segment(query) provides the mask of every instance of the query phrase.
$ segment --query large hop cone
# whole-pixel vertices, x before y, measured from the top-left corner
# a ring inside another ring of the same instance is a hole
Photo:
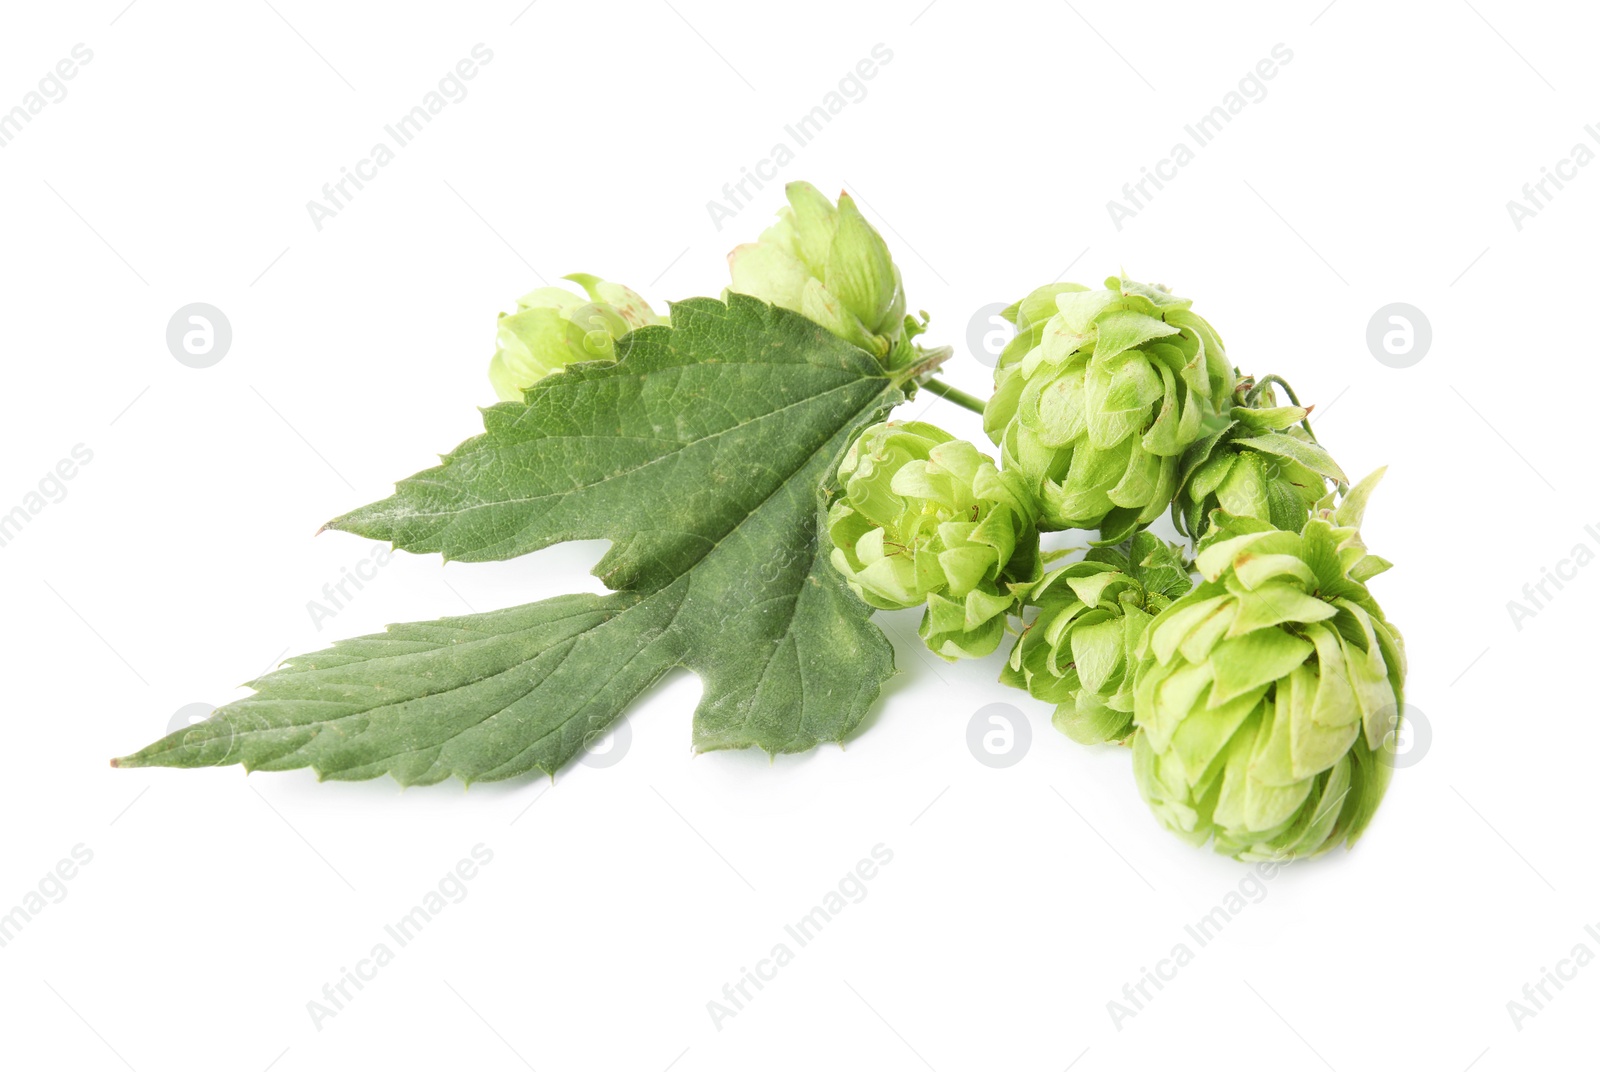
[[[1349,483],[1339,466],[1302,425],[1310,410],[1294,405],[1277,407],[1270,383],[1252,391],[1248,379],[1235,388],[1235,404],[1226,416],[1227,424],[1200,439],[1184,453],[1179,467],[1177,492],[1172,505],[1172,519],[1181,532],[1197,540],[1207,535],[1215,510],[1236,517],[1252,517],[1287,531],[1298,532],[1329,491],[1329,481],[1337,485]]]
[[[845,453],[838,470],[838,496],[830,506],[825,521],[832,544],[831,561],[856,593],[876,608],[897,609],[927,605],[919,632],[931,650],[947,659],[988,655],[1000,644],[1009,613],[1018,605],[1018,595],[1040,577],[1040,560],[1031,499],[1018,478],[999,472],[991,459],[936,426],[920,422],[886,422],[866,428]]]
[[[779,221],[764,231],[757,242],[740,245],[728,254],[733,291],[751,295],[801,314],[874,355],[889,368],[900,368],[914,359],[910,339],[921,331],[921,326],[906,316],[906,301],[900,273],[879,233],[866,221],[847,193],[841,193],[836,206],[809,183],[798,181],[784,187],[789,204],[779,212]]]
[[[996,366],[996,387],[984,413],[985,429],[1002,449],[1003,467],[1024,474],[1041,503],[1046,529],[1100,528],[1102,542],[1117,543],[1161,514],[1173,498],[1179,456],[1202,435],[1204,425],[1232,391],[1233,373],[1216,332],[1190,309],[1190,302],[1158,287],[1112,277],[1101,291],[1064,283],[1041,288],[1006,311],[1019,330]]]
[[[1135,654],[1147,623],[1192,586],[1188,570],[1178,549],[1141,530],[1126,545],[1092,548],[1084,559],[1050,572],[1028,593],[1027,602],[1039,611],[1015,644],[1001,682],[1024,688],[1036,698],[1056,705],[1053,724],[1070,738],[1086,744],[1124,740],[1133,730]]]
[[[1134,774],[1142,794],[1165,826],[1198,844],[1214,837],[1217,851],[1248,859],[1312,856],[1360,836],[1384,795],[1391,770],[1383,744],[1402,710],[1405,667],[1402,640],[1363,583],[1389,564],[1365,552],[1355,528],[1376,473],[1332,509],[1322,509],[1295,534],[1249,519],[1231,521],[1197,557],[1202,583],[1156,616],[1145,633],[1135,677]]]

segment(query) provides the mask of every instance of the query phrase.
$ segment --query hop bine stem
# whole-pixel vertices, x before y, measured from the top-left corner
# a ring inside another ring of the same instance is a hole
[[[928,378],[920,385],[934,394],[982,416],[985,408],[985,401],[936,379]]]
[[[1291,404],[1297,407],[1301,406],[1295,393],[1290,385],[1282,378],[1275,374],[1270,374],[1259,379],[1249,391],[1246,397],[1246,404],[1253,406],[1263,390],[1274,384],[1282,388],[1288,397]],[[1310,437],[1312,442],[1318,442],[1308,417],[1300,422]]]

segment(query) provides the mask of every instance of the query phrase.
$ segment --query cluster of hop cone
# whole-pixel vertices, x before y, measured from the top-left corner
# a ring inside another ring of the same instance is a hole
[[[1391,735],[1399,728],[1405,664],[1402,640],[1366,586],[1391,564],[1367,552],[1358,525],[1381,470],[1352,485],[1312,433],[1308,413],[1280,378],[1240,375],[1211,325],[1167,289],[1114,276],[1099,290],[1065,282],[1040,287],[1004,312],[1018,332],[1000,355],[983,419],[999,459],[925,421],[886,421],[862,430],[823,487],[832,562],[854,592],[875,608],[925,608],[918,634],[943,659],[983,657],[1011,643],[1001,680],[1055,706],[1054,725],[1077,742],[1128,744],[1138,789],[1162,823],[1184,838],[1245,860],[1310,857],[1356,839],[1372,819],[1392,773]],[[883,241],[845,194],[836,205],[806,183],[792,183],[777,224],[730,255],[733,289],[794,310],[879,357],[890,371],[915,369],[929,354],[911,342],[926,325],[907,314],[900,276]],[[518,397],[528,375],[576,358],[608,357],[614,337],[660,318],[633,291],[582,276],[590,304],[556,287],[504,319],[493,374],[506,397]],[[1087,552],[1041,552],[1041,532],[1088,529],[1095,535]],[[1165,542],[1146,527],[1167,512],[1191,547]]]

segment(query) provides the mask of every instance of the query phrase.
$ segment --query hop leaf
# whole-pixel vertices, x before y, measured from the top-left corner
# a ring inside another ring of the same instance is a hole
[[[505,610],[400,626],[300,657],[251,684],[256,693],[218,709],[211,718],[116,761],[121,767],[243,764],[250,769],[314,768],[323,778],[361,779],[388,773],[404,784],[491,780],[560,769],[674,667],[694,670],[704,685],[693,719],[696,750],[759,747],[773,753],[801,751],[854,733],[893,666],[893,648],[827,562],[829,546],[820,533],[816,489],[856,434],[905,398],[873,358],[794,313],[736,294],[727,303],[697,298],[673,305],[673,325],[633,331],[618,343],[618,361],[581,363],[534,386],[523,401],[485,409],[485,431],[442,458],[440,465],[398,483],[394,496],[333,520],[328,527],[459,561],[500,561],[576,538],[612,541],[596,571],[611,593],[560,596]]]
[[[668,323],[667,319],[657,315],[643,298],[629,288],[585,274],[574,274],[564,277],[583,286],[589,301],[562,287],[541,287],[520,298],[516,314],[500,314],[496,350],[490,366],[490,380],[502,401],[522,402],[524,390],[575,361],[614,360],[614,341],[638,327]]]
[[[838,467],[838,496],[828,508],[826,523],[833,546],[831,561],[855,592],[876,608],[901,609],[927,604],[919,632],[931,649],[946,659],[987,655],[999,645],[1008,614],[1017,604],[1018,592],[1039,578],[1040,562],[1032,499],[1014,476],[999,472],[991,459],[936,426],[919,422],[886,422],[867,428],[852,444]]]
[[[1204,581],[1151,620],[1141,644],[1134,686],[1134,774],[1142,794],[1165,826],[1198,844],[1214,837],[1216,850],[1244,859],[1316,855],[1341,842],[1354,843],[1370,821],[1387,786],[1390,770],[1379,750],[1403,701],[1405,664],[1402,640],[1360,579],[1376,572],[1353,526],[1351,513],[1310,518],[1299,533],[1278,530],[1257,519],[1237,519],[1218,529],[1196,559]]]
[[[1036,698],[1057,705],[1053,720],[1056,727],[1072,739],[1085,744],[1124,740],[1133,730],[1133,667],[1137,648],[1150,619],[1191,588],[1189,572],[1178,549],[1141,530],[1124,546],[1093,548],[1084,559],[1048,573],[1028,594],[1027,602],[1039,611],[1013,648],[1002,681],[1025,689]]]
[[[1189,310],[1190,302],[1160,288],[1114,277],[1098,292],[1073,284],[1057,284],[1037,290],[1007,311],[1019,331],[996,365],[996,389],[985,410],[985,429],[1001,448],[1004,468],[1022,473],[1041,504],[1045,529],[1100,528],[1103,542],[1118,543],[1165,511],[1176,489],[1178,457],[1197,440],[1232,390],[1233,376],[1218,336],[1207,322]]]
[[[739,245],[729,255],[733,291],[751,295],[800,313],[843,338],[875,355],[887,368],[898,369],[910,363],[914,353],[909,340],[921,331],[921,325],[905,315],[906,303],[899,273],[880,234],[865,220],[848,194],[841,193],[837,207],[808,182],[794,182],[785,187],[789,205],[779,212],[779,220],[754,243]]]

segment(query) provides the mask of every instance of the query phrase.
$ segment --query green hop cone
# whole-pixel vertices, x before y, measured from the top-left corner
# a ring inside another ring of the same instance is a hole
[[[1038,614],[1016,642],[1000,681],[1025,689],[1036,698],[1056,705],[1053,724],[1073,740],[1086,744],[1124,740],[1133,730],[1134,694],[1134,654],[1149,620],[1192,587],[1180,550],[1141,530],[1125,546],[1092,548],[1082,560],[1049,572],[1028,594],[1027,603],[1038,607]]]
[[[1239,384],[1227,424],[1205,436],[1186,451],[1180,463],[1177,492],[1172,505],[1172,520],[1181,532],[1198,540],[1208,533],[1214,511],[1261,520],[1286,531],[1299,532],[1318,503],[1329,493],[1329,481],[1341,486],[1349,482],[1337,464],[1302,425],[1309,411],[1296,405],[1277,407],[1269,380],[1254,388],[1248,379]]]
[[[780,211],[778,222],[766,230],[757,242],[737,246],[728,256],[732,279],[731,289],[800,313],[835,334],[875,355],[888,368],[897,369],[909,364],[915,354],[910,341],[923,327],[906,315],[906,302],[898,268],[894,265],[884,240],[862,215],[849,195],[841,192],[837,207],[809,183],[796,181],[785,186],[788,205]]]
[[[1166,510],[1176,489],[1179,456],[1200,438],[1233,390],[1233,373],[1216,332],[1190,309],[1191,302],[1159,287],[1111,277],[1102,291],[1064,283],[1040,288],[1005,312],[1020,332],[1003,351],[996,368],[994,393],[984,412],[985,430],[1001,448],[1004,468],[1022,473],[1041,503],[1045,529],[1099,528],[1102,542],[1118,543]]]
[[[588,275],[576,273],[565,277],[583,287],[587,298],[557,286],[540,287],[519,299],[517,312],[499,317],[496,352],[490,364],[490,380],[500,398],[506,401],[522,401],[524,390],[575,361],[614,360],[614,340],[640,327],[669,322],[656,314],[642,297],[629,288]]]
[[[1363,584],[1389,564],[1366,553],[1357,531],[1361,510],[1381,471],[1360,484],[1336,507],[1320,511],[1295,534],[1249,518],[1231,519],[1198,554],[1202,583],[1153,618],[1144,635],[1135,674],[1134,774],[1141,793],[1165,826],[1198,845],[1214,837],[1216,850],[1243,859],[1309,857],[1358,839],[1381,801],[1392,770],[1383,744],[1403,706],[1404,654],[1402,639]]]
[[[997,649],[1020,593],[1038,580],[1041,571],[1033,504],[1025,487],[971,444],[923,422],[885,422],[866,428],[847,450],[839,465],[837,494],[827,511],[826,526],[833,545],[831,561],[853,590],[875,608],[898,609],[927,605],[918,633],[931,650],[947,660],[987,655]]]

